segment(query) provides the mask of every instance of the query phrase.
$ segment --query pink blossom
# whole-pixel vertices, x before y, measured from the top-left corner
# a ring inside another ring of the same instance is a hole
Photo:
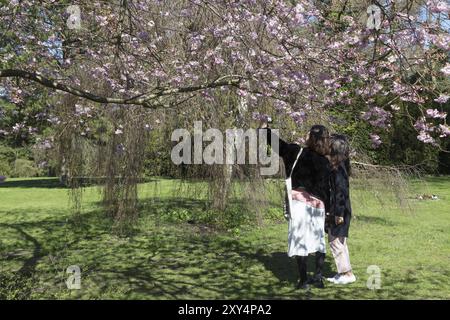
[[[375,134],[370,134],[370,138],[372,143],[372,147],[377,148],[382,144],[381,137],[380,139],[379,135]]]
[[[440,136],[442,138],[450,136],[450,129],[447,125],[439,124],[439,128],[441,133]]]
[[[279,82],[277,81],[273,81],[272,80],[271,85],[276,88],[277,86],[278,88]]]
[[[240,89],[238,91],[237,89],[237,94],[242,97],[246,97],[248,94],[248,92],[244,90]]]
[[[225,61],[221,58],[221,57],[218,56],[214,57],[214,63],[218,65],[223,65]]]
[[[426,117],[430,118],[441,119],[445,119],[447,114],[444,112],[440,112],[436,109],[427,109],[426,112]]]
[[[17,123],[13,126],[12,130],[14,133],[18,133],[19,131],[25,127],[26,126],[22,123]]]
[[[298,112],[294,112],[290,113],[290,117],[298,124],[300,124],[304,122],[306,118],[306,113],[303,111],[296,111]]]
[[[429,1],[427,1],[427,6],[428,5],[431,12],[436,13],[446,13],[450,11],[450,5],[443,1],[431,0]]]
[[[422,118],[417,119],[415,125],[414,123],[414,127],[416,130],[423,131],[429,131],[430,129],[429,125],[426,122],[426,121],[425,117],[420,117]]]
[[[435,139],[434,138],[430,136],[430,134],[424,131],[421,131],[419,135],[417,137],[418,140],[423,142],[424,143],[428,143],[433,144],[435,143]]]
[[[54,146],[52,146],[52,141],[48,139],[44,139],[46,140],[40,141],[38,142],[36,146],[38,149],[42,149],[47,150],[45,149],[50,149]]]
[[[442,94],[437,98],[433,100],[438,103],[442,104],[446,103],[450,98],[450,96]]]
[[[90,114],[91,108],[87,106],[84,106],[77,104],[75,106],[75,111],[77,115],[85,115],[90,116]]]
[[[262,114],[258,112],[253,112],[252,114],[252,118],[255,120],[261,121],[265,121],[267,122],[270,118],[270,116],[266,114]]]
[[[434,44],[435,45],[443,50],[450,50],[450,35],[446,34],[432,35],[434,34],[428,36],[430,37],[430,38]]]
[[[61,123],[60,119],[56,116],[51,116],[46,120],[52,124],[59,124]]]
[[[370,124],[376,127],[385,128],[389,126],[392,115],[391,113],[379,107],[373,107],[368,111],[364,113],[363,112],[362,119],[368,121],[369,121]]]
[[[34,127],[29,126],[28,128],[28,132],[29,134],[33,134],[37,133],[38,129]]]
[[[450,63],[447,63],[446,66],[439,70],[443,73],[448,76],[450,75]]]

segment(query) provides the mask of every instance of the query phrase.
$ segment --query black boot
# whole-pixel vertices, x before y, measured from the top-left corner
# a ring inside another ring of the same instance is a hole
[[[310,287],[309,283],[307,282],[309,281],[304,281],[302,279],[298,280],[298,281],[296,285],[296,289],[308,290]]]
[[[323,280],[322,271],[325,259],[325,253],[317,252],[316,252],[315,256],[316,268],[314,277],[309,280],[308,283],[318,288],[324,288],[324,284]]]
[[[298,281],[296,287],[296,289],[308,289],[309,285],[307,279],[307,256],[296,256],[296,259],[298,267],[300,279]]]
[[[308,283],[306,284],[311,285],[317,288],[323,289],[325,287],[324,285],[323,278],[321,274],[317,274],[315,275],[306,282]]]

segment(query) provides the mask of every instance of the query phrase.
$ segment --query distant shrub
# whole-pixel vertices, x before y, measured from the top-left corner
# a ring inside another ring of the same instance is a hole
[[[41,172],[41,170],[36,167],[33,161],[28,160],[24,159],[18,159],[14,162],[14,166],[12,172],[12,176],[15,177],[32,177],[39,176]]]
[[[10,163],[2,159],[0,159],[0,176],[5,176],[7,177],[11,175],[12,167],[11,169]]]
[[[0,144],[0,158],[6,159],[10,161],[14,160],[15,156],[15,152],[13,148],[6,146]]]
[[[0,146],[0,175],[9,176],[10,176],[11,172],[12,172],[12,168],[11,164],[12,164],[15,158],[15,153],[13,148],[7,146],[1,145]]]

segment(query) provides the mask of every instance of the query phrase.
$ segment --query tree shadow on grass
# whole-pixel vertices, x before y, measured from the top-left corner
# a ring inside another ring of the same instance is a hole
[[[54,188],[65,189],[68,187],[61,183],[58,178],[51,178],[39,179],[33,178],[35,179],[13,180],[14,181],[7,180],[0,184],[0,188],[45,188],[52,189]]]
[[[303,293],[294,289],[297,274],[295,262],[288,258],[286,252],[270,252],[260,249],[260,243],[247,243],[219,234],[203,235],[197,232],[196,226],[185,224],[163,224],[153,229],[141,230],[130,238],[121,240],[110,236],[110,224],[101,211],[93,211],[82,215],[82,225],[75,226],[66,221],[67,215],[56,218],[28,222],[1,224],[0,228],[11,228],[17,230],[22,238],[26,232],[25,238],[34,246],[33,255],[23,263],[23,268],[34,268],[40,260],[39,268],[35,272],[41,281],[54,283],[50,289],[36,297],[58,298],[67,297],[67,289],[62,285],[67,276],[63,272],[68,265],[77,264],[82,268],[83,288],[80,292],[82,298],[110,298],[118,288],[126,291],[119,298],[144,299],[193,299],[284,299],[311,298],[310,294]],[[50,257],[59,255],[61,259],[53,265]],[[55,268],[61,273],[55,278]],[[314,268],[312,256],[310,270]]]
[[[24,275],[31,275],[34,271],[37,263],[42,256],[42,245],[38,242],[36,238],[32,236],[28,233],[24,231],[20,225],[0,223],[0,228],[10,228],[16,231],[26,241],[32,243],[33,247],[33,252],[31,257],[25,260],[22,267],[17,272]],[[8,259],[8,256],[5,258]]]
[[[211,201],[204,199],[198,199],[185,197],[181,198],[180,197],[144,199],[139,206],[139,217],[151,217],[157,223],[162,223],[166,222],[177,223],[184,222],[201,226],[206,230],[231,229],[235,227],[246,227],[248,222],[256,220],[256,214],[247,209],[248,204],[244,200],[236,199],[222,212],[216,209],[212,208]]]
[[[151,257],[132,266],[108,271],[114,274],[113,278],[120,283],[127,283],[132,293],[131,298],[139,298],[148,297],[154,299],[182,299],[186,298],[203,299],[258,298],[277,298],[290,297],[285,293],[276,294],[279,284],[274,278],[268,281],[266,274],[253,273],[247,268],[260,264],[257,260],[251,258],[254,248],[243,245],[237,241],[226,239],[219,240],[211,238],[183,237],[184,241],[180,241],[179,237],[167,235],[165,241],[174,242],[175,246],[154,245],[141,250],[151,253]]]
[[[289,258],[286,252],[278,252],[266,253],[259,249],[255,254],[246,255],[248,258],[255,259],[264,265],[265,269],[271,272],[279,281],[288,283],[291,285],[295,285],[299,277],[297,264],[295,258]],[[326,260],[322,271],[324,276],[330,276],[335,274],[332,269],[333,267],[333,263]],[[307,268],[309,274],[312,275],[315,269],[315,256],[313,254],[308,256]]]
[[[71,242],[76,242],[82,239],[89,239],[92,235],[107,234],[111,231],[112,222],[104,216],[100,210],[93,210],[83,214],[75,218],[62,212],[61,215],[55,214],[56,218],[29,221],[0,223],[0,231],[9,229],[15,231],[17,235],[17,239],[3,239],[11,241],[23,239],[27,244],[31,244],[32,248],[29,252],[32,252],[31,257],[24,259],[22,267],[17,272],[29,274],[33,273],[39,260],[50,252],[59,250],[68,244],[63,239],[70,239]],[[4,212],[5,216],[18,216],[23,210],[11,210]],[[48,213],[47,210],[32,209],[37,218]],[[13,260],[16,258],[14,252],[2,252],[8,259]],[[22,250],[27,249],[22,246],[16,249]],[[79,224],[75,221],[83,221]]]
[[[35,178],[15,180],[7,180],[1,183],[0,184],[0,188],[37,188],[56,189],[54,188],[63,189],[69,189],[70,187],[66,184],[60,181],[60,178],[56,177],[52,178]],[[105,182],[105,178],[88,178],[79,178],[78,181],[81,186],[85,187],[101,185]],[[156,181],[156,179],[146,178],[138,182],[140,183],[147,183],[151,182]]]
[[[164,209],[166,210],[175,209],[203,210],[208,207],[208,200],[201,200],[189,198],[157,198],[150,200],[146,199],[141,202],[141,214],[151,213],[158,212],[154,209]]]
[[[79,292],[81,298],[166,299],[278,299],[342,298],[363,299],[379,298],[400,299],[415,296],[417,288],[422,282],[421,278],[383,272],[383,287],[378,293],[365,288],[365,279],[361,277],[356,284],[346,287],[327,285],[324,290],[305,293],[294,289],[297,277],[297,273],[295,261],[287,257],[286,252],[279,251],[271,252],[260,240],[248,241],[219,233],[205,234],[199,233],[197,227],[189,224],[162,224],[157,226],[145,225],[131,237],[124,239],[111,236],[111,223],[101,210],[95,210],[82,215],[82,226],[75,226],[66,221],[67,215],[54,214],[48,219],[1,224],[0,228],[10,228],[16,230],[18,238],[24,238],[32,247],[30,256],[23,264],[23,268],[35,267],[35,272],[42,282],[52,282],[50,289],[34,296],[41,298],[69,298],[66,287],[62,285],[67,277],[63,270],[72,264],[78,264],[82,271],[82,288]],[[325,266],[324,275],[330,274],[334,268],[332,256],[328,254]],[[58,255],[62,258],[56,262],[56,268],[59,272],[59,277],[55,277],[55,268],[50,261],[50,255]],[[314,270],[314,256],[309,259],[309,270]],[[185,206],[198,205],[195,201]],[[438,280],[445,281],[444,275]],[[436,281],[433,285],[438,285],[440,281]],[[8,215],[18,213],[11,211]],[[123,293],[117,294],[121,289]]]
[[[393,226],[396,224],[392,221],[381,217],[367,216],[359,215],[357,216],[352,218],[352,221],[357,223],[359,222],[372,224],[376,224],[386,226]]]

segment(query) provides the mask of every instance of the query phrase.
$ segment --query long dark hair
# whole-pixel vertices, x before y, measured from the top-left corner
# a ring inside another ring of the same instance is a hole
[[[329,140],[330,137],[328,129],[322,125],[315,125],[310,129],[308,138],[306,142],[306,146],[320,155],[325,156],[329,154],[329,149],[330,145]]]
[[[348,140],[346,136],[341,134],[332,134],[330,138],[330,150],[329,159],[331,166],[333,170],[337,170],[340,164],[343,162],[348,175],[350,175],[350,148]]]

